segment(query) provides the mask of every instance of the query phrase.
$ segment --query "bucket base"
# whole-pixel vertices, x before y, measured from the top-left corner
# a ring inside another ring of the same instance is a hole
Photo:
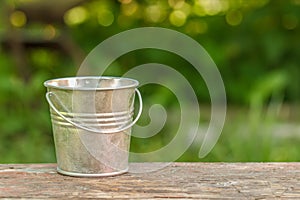
[[[63,170],[58,167],[57,168],[57,172],[61,174],[70,176],[79,177],[102,177],[113,176],[123,174],[127,172],[128,172],[128,168],[127,168],[124,170],[113,172],[106,173],[92,174],[79,173],[75,172],[71,172]]]

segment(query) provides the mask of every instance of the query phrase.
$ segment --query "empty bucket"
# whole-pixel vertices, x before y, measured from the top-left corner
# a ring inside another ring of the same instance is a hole
[[[44,83],[47,88],[46,98],[50,106],[50,110],[57,161],[57,169],[59,173],[72,176],[110,176],[124,173],[128,171],[128,161],[130,140],[131,128],[136,122],[140,116],[142,111],[142,99],[140,93],[137,88],[139,82],[130,78],[110,77],[71,77],[69,78],[64,78],[49,80]],[[139,109],[136,117],[133,121],[134,107],[134,98],[136,92],[139,100]]]

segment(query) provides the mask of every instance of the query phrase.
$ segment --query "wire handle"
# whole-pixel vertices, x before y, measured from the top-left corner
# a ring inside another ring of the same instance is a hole
[[[140,92],[136,87],[135,90],[136,94],[137,92],[139,103],[139,110],[137,115],[135,119],[129,124],[124,127],[119,128],[112,130],[106,130],[92,129],[88,127],[80,125],[81,124],[76,123],[69,119],[64,116],[54,105],[50,99],[51,94],[52,95],[55,95],[62,107],[67,110],[56,95],[55,93],[51,92],[47,92],[46,94],[46,98],[51,108],[62,118],[69,123],[76,127],[90,132],[97,133],[107,134],[110,133],[120,132],[132,127],[138,120],[140,118],[143,108],[142,96],[141,96]]]

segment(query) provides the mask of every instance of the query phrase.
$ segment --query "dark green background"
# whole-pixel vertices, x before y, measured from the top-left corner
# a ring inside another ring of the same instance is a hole
[[[0,163],[47,162],[55,162],[55,157],[48,106],[45,100],[45,89],[42,83],[46,80],[58,77],[75,76],[81,61],[95,46],[105,39],[122,31],[138,27],[153,26],[169,28],[186,34],[199,42],[212,57],[219,69],[225,84],[228,102],[228,115],[222,135],[212,152],[202,160],[197,157],[201,142],[196,141],[178,161],[300,161],[299,111],[300,79],[300,0],[251,1],[219,0],[189,0],[183,4],[180,0],[159,1],[153,0],[133,1],[65,1],[54,1],[50,3],[42,0],[19,1],[1,0],[0,37],[0,159]],[[210,100],[205,84],[186,61],[168,52],[148,49],[135,51],[122,56],[111,65],[106,75],[119,76],[135,66],[145,63],[155,62],[165,64],[176,69],[186,76],[194,88],[201,105],[202,112],[201,127],[206,127],[210,116],[209,112]],[[164,105],[170,115],[179,115],[177,102],[173,94],[165,88],[157,86],[146,86],[141,88],[146,107],[156,102]],[[165,128],[155,137],[146,139],[132,138],[131,151],[145,152],[162,147],[172,139],[173,128],[177,124],[176,118],[168,120]],[[173,21],[169,19],[177,13],[185,15],[186,19]],[[146,109],[139,124],[147,124],[149,120]],[[15,48],[17,44],[21,44],[21,53]],[[59,9],[70,6],[68,10]],[[81,2],[72,6],[74,2]],[[199,16],[199,9],[203,13]]]

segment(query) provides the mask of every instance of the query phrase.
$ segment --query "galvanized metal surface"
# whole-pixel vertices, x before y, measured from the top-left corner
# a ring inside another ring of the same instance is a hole
[[[70,78],[57,79],[45,82],[45,85],[48,89],[47,97],[50,107],[58,167],[58,171],[63,174],[74,176],[105,176],[114,175],[126,172],[128,169],[128,155],[133,114],[134,94],[138,82],[134,80],[111,77],[74,77]]]

